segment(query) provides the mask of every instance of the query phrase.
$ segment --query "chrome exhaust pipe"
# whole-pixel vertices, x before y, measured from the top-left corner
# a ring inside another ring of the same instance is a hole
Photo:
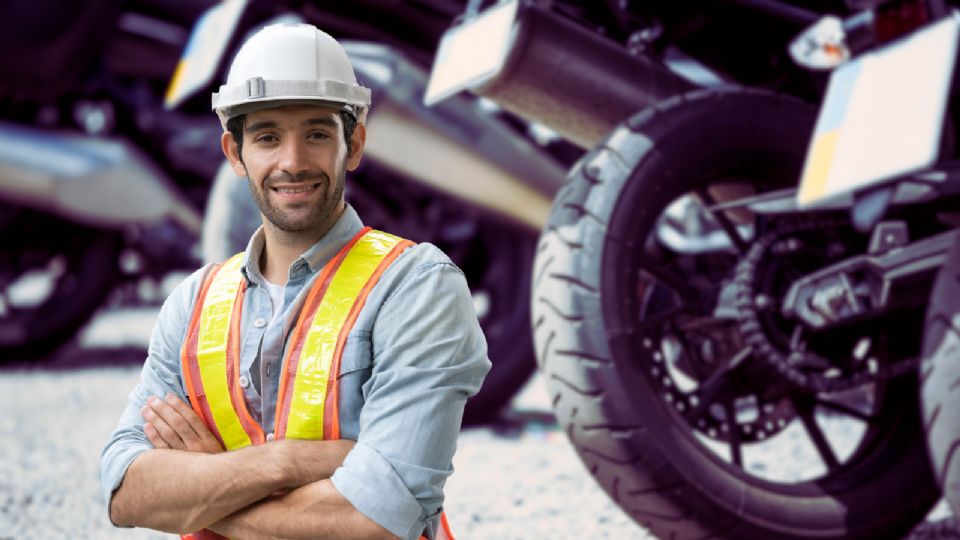
[[[94,226],[116,228],[133,223],[151,223],[166,218],[174,220],[190,232],[199,235],[202,222],[202,215],[193,209],[174,184],[137,149],[124,141],[98,138],[66,133],[57,133],[0,121],[0,197],[11,201]]]
[[[471,92],[488,98],[521,117],[544,125],[568,140],[586,149],[594,148],[613,128],[636,112],[659,101],[695,87],[691,83],[650,58],[640,55],[631,55],[624,47],[546,9],[527,2],[520,2],[516,9],[506,54],[495,74],[485,76],[469,86]],[[447,33],[457,32],[458,27],[452,27]]]

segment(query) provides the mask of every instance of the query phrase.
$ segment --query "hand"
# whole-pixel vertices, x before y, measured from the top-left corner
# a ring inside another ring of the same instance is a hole
[[[153,396],[149,398],[141,413],[146,422],[144,426],[144,433],[155,448],[160,448],[207,453],[218,453],[224,451],[219,442],[192,408],[171,393],[162,400]]]

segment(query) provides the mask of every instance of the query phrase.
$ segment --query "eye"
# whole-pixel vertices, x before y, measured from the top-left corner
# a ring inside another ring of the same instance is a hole
[[[327,140],[331,138],[329,134],[323,131],[313,131],[308,134],[308,139],[315,140]]]
[[[276,142],[280,139],[273,134],[265,133],[255,137],[254,142],[258,143],[267,144]]]

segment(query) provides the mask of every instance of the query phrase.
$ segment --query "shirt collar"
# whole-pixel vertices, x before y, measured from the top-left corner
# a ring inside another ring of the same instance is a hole
[[[347,203],[345,210],[330,230],[316,243],[309,248],[292,263],[288,271],[288,281],[291,282],[318,271],[345,245],[363,228],[363,224],[355,210]],[[262,226],[252,235],[245,252],[243,266],[241,270],[244,276],[250,283],[259,285],[264,279],[258,264],[265,245],[265,234]]]

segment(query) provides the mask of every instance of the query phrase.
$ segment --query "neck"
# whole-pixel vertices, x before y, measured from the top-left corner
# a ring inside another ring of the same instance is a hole
[[[264,220],[265,245],[260,258],[260,266],[262,274],[266,280],[273,284],[286,285],[290,267],[296,259],[321,239],[339,219],[345,209],[345,205],[342,206],[325,222],[316,228],[304,231],[285,231],[278,228],[271,222]]]

